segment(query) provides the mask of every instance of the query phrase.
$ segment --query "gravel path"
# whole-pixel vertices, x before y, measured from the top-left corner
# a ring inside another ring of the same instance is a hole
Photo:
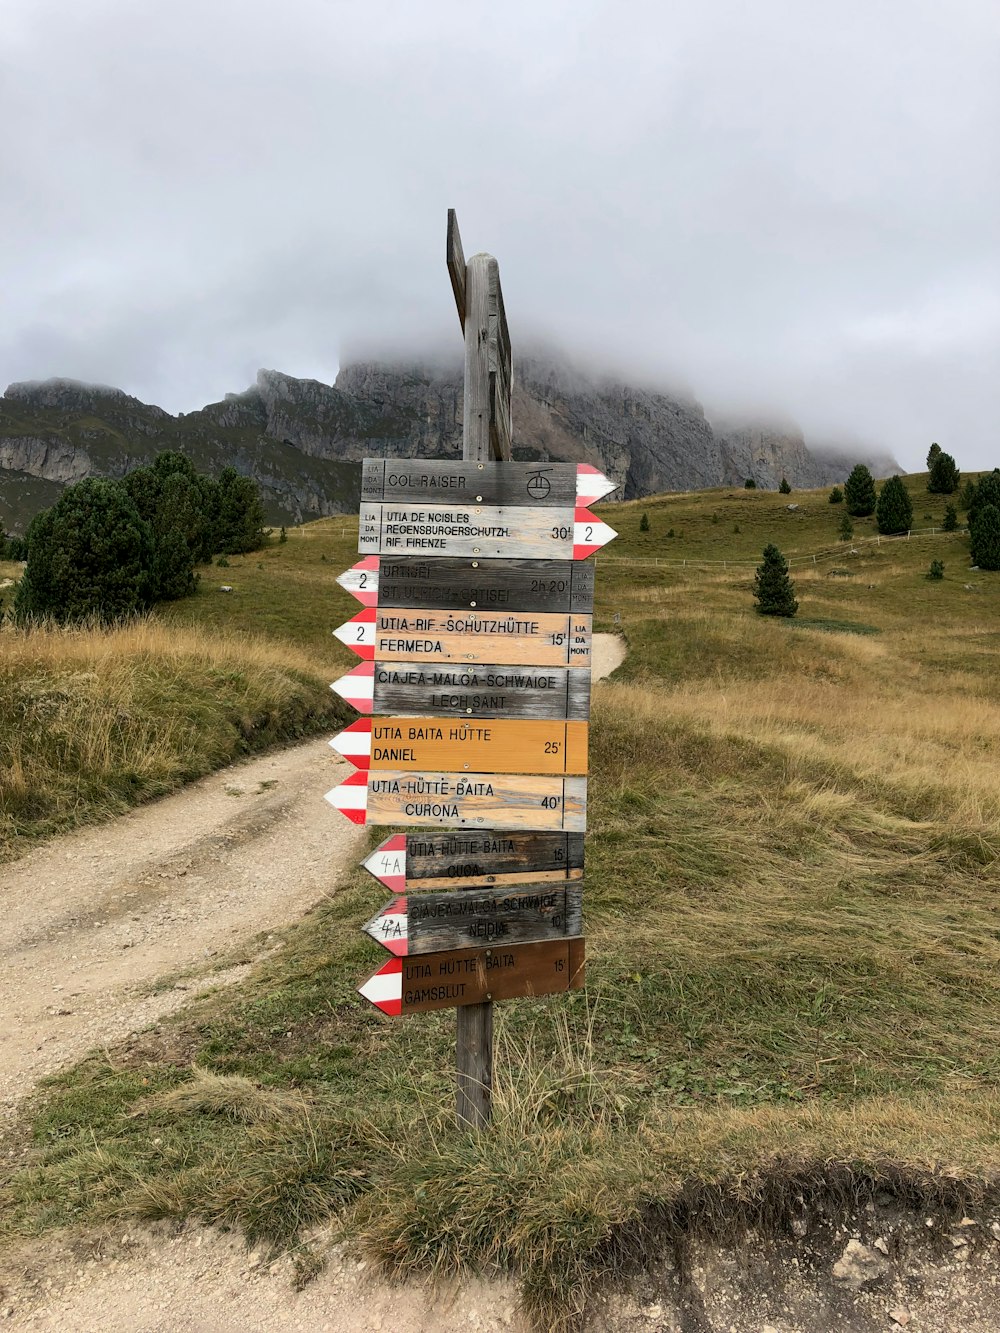
[[[339,874],[360,856],[362,833],[327,807],[321,795],[351,771],[322,739],[232,767],[100,827],[58,838],[2,871],[0,895],[5,917],[0,960],[0,1111],[9,1115],[38,1079],[163,1017],[199,990],[236,981],[248,971],[248,961],[267,951],[266,931],[288,924],[336,886]],[[0,1321],[38,1329],[221,1333],[229,1330],[326,1329],[333,1333],[391,1328],[398,1333],[442,1333],[457,1321],[469,1330],[519,1327],[508,1287],[464,1288],[458,1308],[419,1289],[372,1287],[359,1264],[338,1252],[320,1280],[296,1294],[287,1259],[270,1269],[233,1236],[193,1227],[178,1235],[153,1228],[94,1239],[50,1236],[8,1252],[0,1261]],[[624,659],[624,642],[615,635],[594,635],[594,677],[606,676]]]

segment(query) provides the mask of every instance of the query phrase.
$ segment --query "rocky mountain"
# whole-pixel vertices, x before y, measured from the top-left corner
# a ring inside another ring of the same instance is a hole
[[[0,400],[0,527],[22,531],[36,510],[52,502],[63,486],[89,476],[118,477],[168,447],[185,451],[200,469],[216,474],[228,464],[259,482],[270,522],[294,523],[356,508],[360,459],[370,455],[455,458],[461,451],[462,369],[455,362],[394,364],[361,360],[343,367],[334,386],[262,369],[253,387],[192,413],[175,416],[115,389],[60,379],[11,385]],[[764,488],[775,488],[783,475],[797,488],[842,481],[853,461],[810,451],[796,429],[709,421],[695,400],[632,386],[575,368],[552,356],[528,356],[517,360],[513,404],[515,456],[527,460],[584,461],[593,463],[622,485],[617,498],[633,498],[656,492],[738,484],[751,476]],[[878,476],[899,468],[891,459],[879,459]]]

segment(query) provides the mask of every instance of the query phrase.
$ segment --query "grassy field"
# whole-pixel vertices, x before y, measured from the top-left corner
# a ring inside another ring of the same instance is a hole
[[[43,1091],[18,1132],[29,1139],[0,1194],[4,1231],[13,1236],[95,1219],[198,1216],[243,1226],[252,1237],[302,1245],[303,1274],[318,1260],[300,1239],[312,1223],[332,1221],[393,1273],[515,1270],[528,1307],[546,1327],[568,1327],[596,1284],[639,1263],[664,1237],[758,1220],[779,1229],[811,1190],[854,1201],[881,1186],[927,1203],[973,1207],[1000,1184],[1000,671],[1000,576],[970,571],[966,537],[937,533],[875,543],[870,520],[856,520],[854,543],[836,541],[841,509],[818,491],[780,495],[724,490],[607,507],[621,538],[598,563],[598,627],[623,632],[630,655],[612,681],[594,689],[587,891],[588,991],[499,1007],[497,1121],[483,1136],[460,1136],[452,1126],[452,1014],[384,1021],[353,994],[381,955],[357,927],[385,901],[386,893],[361,871],[286,934],[285,945],[240,986],[199,1000],[174,1019],[60,1076]],[[290,532],[288,542],[218,572],[236,591],[222,595],[210,584],[160,617],[172,632],[254,632],[339,673],[352,659],[328,633],[357,607],[332,581],[353,558],[353,525],[335,519]],[[791,622],[755,616],[749,586],[765,541],[791,556],[801,610]],[[945,504],[911,477],[916,524],[939,527]],[[932,558],[945,561],[945,579],[926,580]]]

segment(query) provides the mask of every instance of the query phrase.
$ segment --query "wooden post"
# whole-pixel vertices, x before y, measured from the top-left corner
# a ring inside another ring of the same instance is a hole
[[[446,261],[465,338],[463,460],[479,462],[510,458],[510,402],[511,390],[510,347],[496,258],[481,252],[465,263],[455,210],[448,210]],[[457,1008],[456,1072],[457,1076],[456,1110],[459,1127],[478,1129],[487,1126],[491,1117],[493,1069],[493,1001]]]

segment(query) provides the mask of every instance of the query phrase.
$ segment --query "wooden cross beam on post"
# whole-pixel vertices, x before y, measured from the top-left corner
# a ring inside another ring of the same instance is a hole
[[[447,222],[446,260],[465,342],[463,437],[463,460],[479,462],[511,459],[511,398],[512,378],[511,347],[500,283],[498,262],[492,255],[477,253],[466,263],[455,210],[449,208]],[[493,1002],[458,1007],[456,1036],[457,1116],[460,1127],[481,1128],[490,1122],[493,1069]]]
[[[487,253],[478,253],[466,263],[454,208],[448,209],[446,253],[447,266],[465,339],[464,413],[463,418],[463,458],[468,461],[511,460],[511,416],[512,356],[497,259]]]

